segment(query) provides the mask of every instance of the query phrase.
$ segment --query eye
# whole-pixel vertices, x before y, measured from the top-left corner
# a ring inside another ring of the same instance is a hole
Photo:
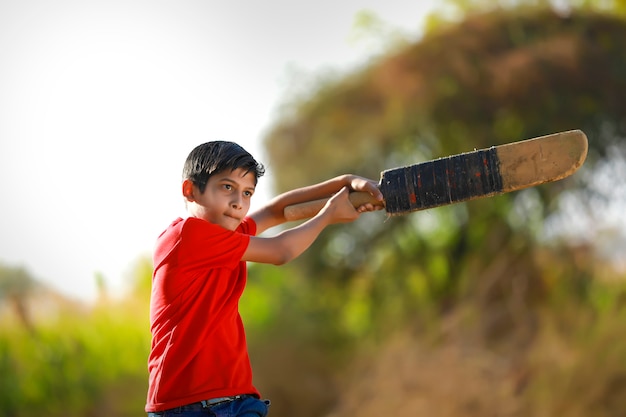
[[[232,190],[232,185],[228,184],[223,184],[223,187],[224,189],[229,191]]]
[[[251,197],[253,194],[253,192],[251,191],[244,191],[244,195],[247,197]]]

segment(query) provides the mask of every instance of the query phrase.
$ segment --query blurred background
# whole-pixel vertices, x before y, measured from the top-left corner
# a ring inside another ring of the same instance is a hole
[[[182,162],[193,145],[212,139],[237,140],[256,154],[269,170],[257,199],[349,171],[376,179],[385,169],[561,131],[581,128],[588,136],[590,148],[584,167],[565,180],[509,194],[392,218],[369,212],[353,224],[331,227],[303,257],[283,267],[250,265],[249,284],[241,303],[258,389],[272,401],[271,416],[309,417],[378,416],[623,416],[626,409],[626,243],[626,109],[626,1],[509,1],[446,0],[403,9],[395,2],[355,2],[349,7],[327,4],[315,13],[276,1],[271,19],[240,5],[224,10],[214,3],[179,3],[174,14],[161,3],[105,3],[86,11],[70,1],[62,8],[35,1],[27,8],[2,2],[0,106],[0,165],[3,216],[0,259],[0,416],[141,416],[147,387],[148,311],[151,271],[150,246],[156,236],[183,209],[178,192]],[[304,36],[289,17],[309,20],[318,36]],[[220,36],[217,21],[237,26],[234,38]],[[274,66],[255,62],[267,49]],[[86,45],[82,34],[100,34]],[[145,48],[136,40],[152,38]]]

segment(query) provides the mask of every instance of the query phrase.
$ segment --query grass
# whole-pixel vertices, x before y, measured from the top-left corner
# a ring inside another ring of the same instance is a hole
[[[39,416],[44,409],[47,416],[99,416],[101,408],[129,411],[115,414],[120,417],[134,415],[143,408],[146,389],[146,364],[149,346],[149,334],[145,314],[136,315],[129,304],[99,306],[87,314],[65,314],[53,320],[36,325],[33,331],[28,331],[14,322],[7,320],[3,322],[3,331],[0,335],[0,415],[10,417],[22,417]],[[137,381],[112,399],[111,392],[119,391],[118,384],[129,385],[128,381]]]

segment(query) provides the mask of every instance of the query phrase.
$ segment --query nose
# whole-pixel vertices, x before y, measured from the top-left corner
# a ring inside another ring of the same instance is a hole
[[[242,198],[238,195],[234,197],[231,203],[231,207],[234,209],[238,209],[237,210],[242,208],[241,199]]]

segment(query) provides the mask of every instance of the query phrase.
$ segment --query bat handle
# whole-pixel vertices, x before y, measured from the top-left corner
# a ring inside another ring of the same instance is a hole
[[[287,221],[293,221],[305,219],[313,217],[322,209],[328,200],[329,199],[321,199],[292,205],[285,207],[284,212],[284,216]],[[366,192],[351,192],[349,195],[349,199],[355,208],[367,203],[370,203],[376,206],[381,206],[382,202],[374,198],[373,196]]]

